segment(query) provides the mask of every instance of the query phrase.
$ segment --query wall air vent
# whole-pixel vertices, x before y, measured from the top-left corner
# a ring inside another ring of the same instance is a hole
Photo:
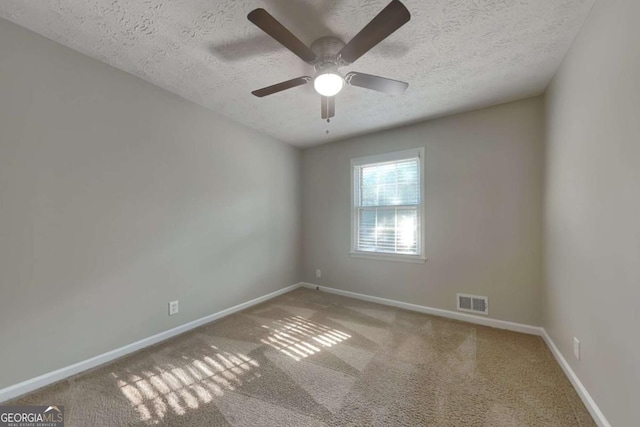
[[[479,314],[488,314],[488,297],[484,296],[480,296],[465,294],[457,293],[457,310],[471,312]]]

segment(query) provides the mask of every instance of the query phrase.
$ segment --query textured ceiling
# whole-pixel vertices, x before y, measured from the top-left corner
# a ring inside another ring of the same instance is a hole
[[[353,70],[410,82],[406,94],[397,97],[355,87],[346,87],[336,98],[336,117],[328,124],[320,118],[320,98],[309,85],[259,99],[249,94],[252,90],[302,75],[312,75],[313,69],[246,20],[247,13],[257,7],[265,8],[308,45],[321,36],[333,35],[347,41],[384,7],[389,0],[73,0],[1,0],[0,16],[63,44],[142,78],[246,125],[298,146],[307,146],[429,118],[540,94],[546,87],[595,0],[405,0],[405,4],[412,14],[411,21],[344,71]]]

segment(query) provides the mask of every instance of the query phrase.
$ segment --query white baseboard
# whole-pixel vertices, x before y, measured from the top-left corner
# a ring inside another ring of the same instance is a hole
[[[542,336],[547,345],[575,389],[596,423],[600,427],[611,427],[611,424],[607,420],[589,393],[573,370],[555,344],[545,329],[543,327],[542,332]]]
[[[149,346],[153,345],[193,329],[210,322],[229,315],[296,289],[303,284],[298,283],[279,290],[193,321],[189,322],[177,327],[157,334],[91,358],[57,370],[36,377],[5,388],[0,390],[0,403],[6,401],[77,374],[114,360]]]
[[[303,282],[301,286],[313,289],[319,288],[321,290],[326,292],[381,304],[433,315],[467,322],[496,328],[509,330],[528,334],[542,336],[542,328],[534,326],[473,315],[419,305],[388,299],[331,288]]]

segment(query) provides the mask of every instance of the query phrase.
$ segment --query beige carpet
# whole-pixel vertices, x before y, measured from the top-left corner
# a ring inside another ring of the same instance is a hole
[[[175,426],[370,426],[594,426],[590,416],[542,340],[538,337],[494,329],[435,317],[306,289],[298,289],[268,302],[212,323],[113,363],[18,399],[13,404],[64,405],[68,426],[170,425]]]

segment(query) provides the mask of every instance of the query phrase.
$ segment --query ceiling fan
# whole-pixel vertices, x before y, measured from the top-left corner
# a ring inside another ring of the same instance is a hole
[[[389,4],[346,44],[337,37],[323,37],[315,41],[308,47],[264,9],[260,8],[251,11],[246,18],[304,61],[314,66],[316,73],[315,77],[303,76],[253,91],[252,94],[258,97],[263,97],[312,82],[315,89],[321,96],[321,118],[329,120],[335,113],[335,97],[343,88],[347,84],[391,94],[402,94],[406,89],[409,83],[352,71],[343,76],[338,70],[354,62],[368,51],[410,20],[410,14],[406,7],[398,0],[392,0]]]

